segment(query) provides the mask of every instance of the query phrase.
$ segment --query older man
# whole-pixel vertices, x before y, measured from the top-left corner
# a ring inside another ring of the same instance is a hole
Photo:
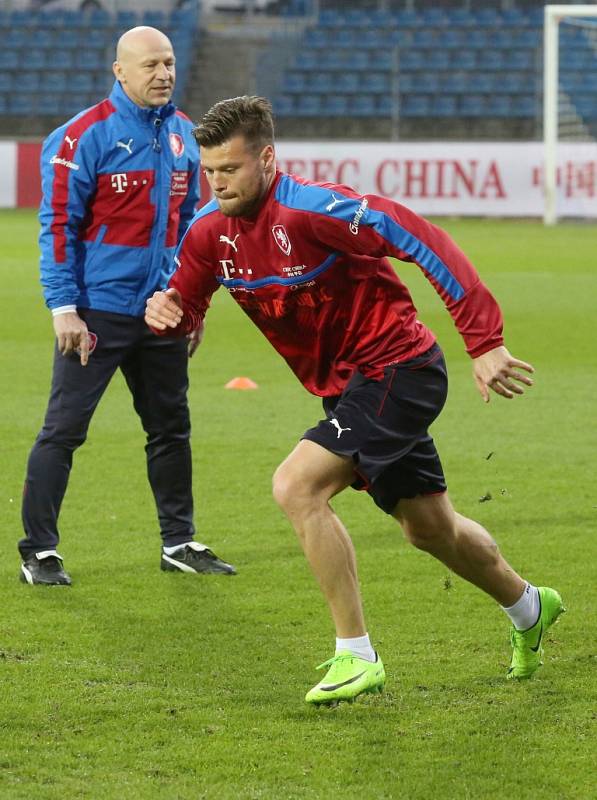
[[[175,57],[169,38],[152,27],[136,27],[121,36],[113,68],[116,81],[109,97],[79,114],[49,135],[42,148],[41,275],[46,303],[52,313],[56,340],[51,393],[44,423],[29,457],[22,510],[25,537],[18,543],[22,558],[21,579],[31,584],[69,585],[71,580],[56,549],[59,539],[58,516],[67,485],[74,450],[84,442],[93,412],[116,369],[121,368],[147,436],[146,446],[148,477],[156,502],[162,538],[161,568],[168,571],[233,573],[235,569],[194,538],[187,362],[199,340],[199,329],[192,332],[189,342],[157,339],[142,321],[146,297],[168,280],[174,250],[193,215],[198,199],[199,152],[191,133],[193,123],[170,102],[175,82]]]

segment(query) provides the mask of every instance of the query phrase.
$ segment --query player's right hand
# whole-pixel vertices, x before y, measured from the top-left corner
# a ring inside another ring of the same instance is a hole
[[[148,299],[146,304],[145,321],[147,325],[157,330],[164,330],[168,327],[172,328],[176,328],[182,320],[183,314],[181,307],[182,303],[180,295],[177,290],[170,288],[165,291],[157,291]]]
[[[53,323],[54,329],[57,339],[58,348],[61,354],[65,356],[76,350],[80,353],[80,362],[83,367],[88,363],[89,351],[89,342],[88,329],[86,324],[75,311],[62,314],[59,314],[53,317]]]

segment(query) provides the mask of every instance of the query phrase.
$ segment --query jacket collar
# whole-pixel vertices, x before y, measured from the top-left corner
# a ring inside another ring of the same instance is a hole
[[[176,106],[170,101],[166,105],[156,108],[141,108],[132,101],[124,91],[119,81],[116,80],[109,96],[110,100],[117,110],[121,114],[133,117],[142,122],[152,124],[157,117],[164,120],[174,114],[176,110]]]

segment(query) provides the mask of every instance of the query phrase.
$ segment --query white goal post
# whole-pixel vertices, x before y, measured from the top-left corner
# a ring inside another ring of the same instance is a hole
[[[543,124],[544,146],[544,224],[553,225],[557,220],[557,157],[559,90],[559,25],[562,19],[576,17],[597,17],[597,5],[545,5],[544,10],[544,75]]]

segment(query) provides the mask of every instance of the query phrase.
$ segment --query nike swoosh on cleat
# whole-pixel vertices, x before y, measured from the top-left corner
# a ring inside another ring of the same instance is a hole
[[[366,671],[362,671],[362,672],[355,676],[343,682],[336,684],[328,686],[321,686],[319,687],[321,691],[333,691],[339,688],[352,683],[356,681],[366,673]]]
[[[542,639],[543,627],[541,623],[541,626],[538,641],[536,646],[534,647],[530,647],[530,651],[537,653],[540,647]]]

